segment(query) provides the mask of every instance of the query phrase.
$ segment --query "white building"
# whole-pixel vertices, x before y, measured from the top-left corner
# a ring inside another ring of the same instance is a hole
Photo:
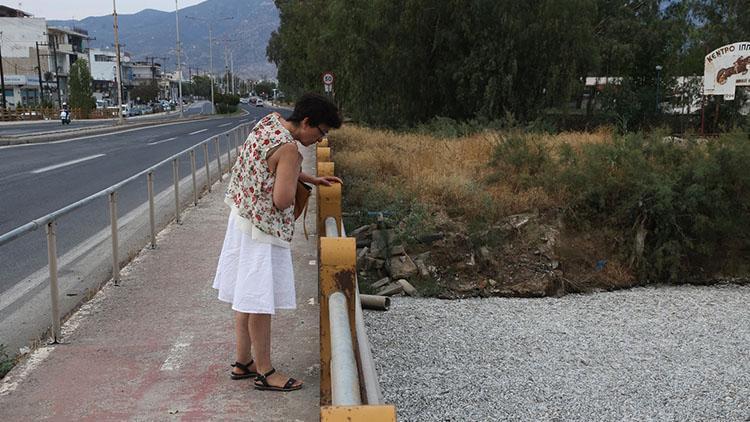
[[[66,101],[68,96],[67,81],[71,65],[80,58],[88,58],[86,51],[87,47],[88,35],[85,31],[77,29],[48,27],[45,18],[36,18],[22,11],[4,6],[0,6],[0,47],[2,51],[2,63],[4,76],[6,104],[11,107],[37,105],[43,100],[52,103]]]
[[[47,89],[52,85],[44,82],[44,75],[48,76],[49,68],[47,57],[41,55],[46,53],[46,47],[39,47],[39,59],[37,55],[37,45],[46,43],[46,21],[41,18],[34,18],[21,12],[19,17],[0,17],[0,44],[5,85],[5,96],[7,105],[11,107],[18,105],[35,104],[39,102],[40,82],[39,74],[42,74],[42,89]]]

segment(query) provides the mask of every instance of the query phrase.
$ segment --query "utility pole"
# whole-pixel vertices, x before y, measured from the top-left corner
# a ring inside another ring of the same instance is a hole
[[[39,96],[39,100],[40,106],[43,99],[43,88],[42,83],[41,68],[41,64],[39,50],[39,43],[35,42],[36,46],[37,64],[38,64],[37,69],[38,70],[39,86],[40,91]]]
[[[0,31],[0,89],[2,89],[2,107],[4,111],[6,108],[5,83],[4,80],[4,71],[2,63],[2,53],[1,49],[2,45],[2,31]]]
[[[229,71],[228,54],[228,50],[226,45],[225,44],[224,51],[225,65],[224,92],[225,94],[229,92]]]
[[[182,94],[182,80],[180,60],[180,48],[179,25],[179,15],[178,0],[175,0],[175,4],[176,10],[175,14],[176,18],[177,47],[177,72],[179,79],[178,87],[179,91],[180,118],[184,117],[183,103]]]
[[[234,94],[236,93],[235,86],[235,79],[236,79],[234,71],[233,62],[233,51],[230,51],[231,74],[232,76],[231,84],[232,90],[232,94]]]
[[[59,108],[63,108],[62,107],[61,95],[60,90],[59,71],[57,59],[57,52],[56,48],[57,40],[54,36],[51,43],[53,52],[53,58],[55,69],[56,87],[57,91],[58,105]]]
[[[214,76],[213,59],[212,48],[213,44],[212,29],[212,21],[207,19],[200,18],[189,16],[186,17],[190,19],[199,20],[204,22],[208,25],[209,37],[209,62],[210,60],[209,76],[211,88],[211,103],[212,109],[215,113],[214,106],[214,82],[215,84]],[[217,21],[231,20],[234,17],[222,17],[224,18],[217,19]]]
[[[116,0],[113,0],[114,33],[115,46],[116,54],[116,73],[115,78],[117,86],[118,94],[118,124],[123,124],[124,122],[122,111],[122,74],[121,69],[120,48],[119,41],[118,24],[116,8]]]

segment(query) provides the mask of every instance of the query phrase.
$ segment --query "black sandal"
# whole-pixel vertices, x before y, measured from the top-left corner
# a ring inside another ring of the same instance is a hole
[[[260,375],[258,372],[249,370],[249,367],[253,364],[254,360],[251,359],[247,364],[243,364],[239,362],[236,362],[230,366],[239,369],[245,372],[242,374],[238,374],[233,371],[230,374],[231,379],[236,380],[240,380],[249,378],[253,377],[257,377]]]
[[[282,391],[282,392],[298,390],[304,386],[302,384],[295,386],[293,385],[298,381],[293,378],[289,378],[283,387],[279,387],[270,385],[267,381],[267,377],[275,373],[275,369],[273,367],[270,371],[265,374],[257,376],[255,380],[255,389],[261,390],[278,391]]]

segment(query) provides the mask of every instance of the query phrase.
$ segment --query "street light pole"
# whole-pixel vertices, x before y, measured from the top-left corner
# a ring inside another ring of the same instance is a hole
[[[210,63],[209,76],[211,88],[211,99],[212,113],[215,113],[214,106],[214,82],[215,84],[214,77],[213,59],[212,48],[213,44],[212,31],[212,22],[206,19],[189,16],[186,17],[189,19],[191,19],[203,21],[207,23],[209,32],[209,53]],[[230,20],[234,17],[224,17],[217,20],[217,21]]]
[[[656,97],[656,109],[657,113],[660,112],[660,71],[662,70],[662,66],[658,64],[655,68],[657,72],[657,76]]]
[[[118,95],[118,124],[123,124],[124,122],[122,112],[122,83],[121,79],[122,75],[121,69],[120,48],[119,42],[118,23],[116,8],[116,0],[113,0],[114,33],[116,56],[116,71],[115,80],[117,85]]]
[[[175,0],[176,14],[176,22],[177,44],[177,49],[176,53],[177,57],[177,74],[179,79],[178,86],[179,94],[180,116],[181,118],[184,117],[182,93],[182,80],[180,58],[180,49],[179,26],[179,15],[178,0]]]
[[[212,113],[215,113],[214,104],[215,104],[214,95],[214,83],[213,66],[212,43],[213,45],[212,38],[212,29],[210,21],[209,23],[209,44],[210,66],[210,70],[209,77],[210,81],[211,97],[211,107]]]

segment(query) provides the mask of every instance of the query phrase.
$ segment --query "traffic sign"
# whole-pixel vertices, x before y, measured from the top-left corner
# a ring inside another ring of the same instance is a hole
[[[322,77],[324,85],[332,85],[334,81],[334,74],[331,72],[325,72]]]

